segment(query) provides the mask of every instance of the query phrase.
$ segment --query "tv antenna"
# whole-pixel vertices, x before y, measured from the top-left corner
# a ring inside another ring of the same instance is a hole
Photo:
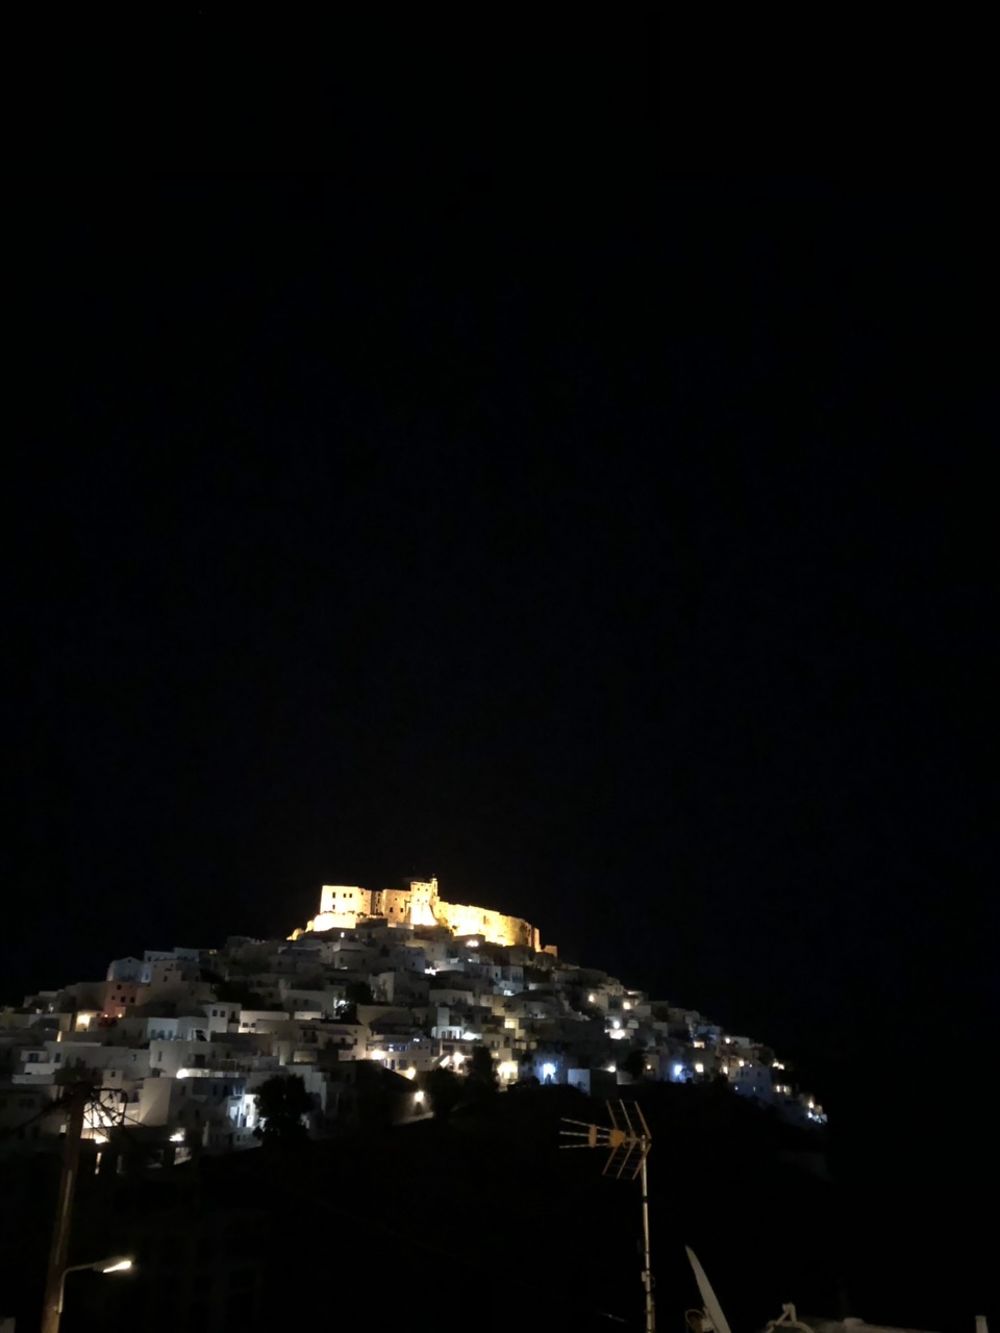
[[[606,1102],[611,1126],[600,1125],[563,1117],[560,1137],[580,1141],[560,1143],[561,1148],[605,1149],[609,1153],[601,1174],[617,1179],[640,1180],[643,1233],[643,1262],[642,1279],[645,1296],[645,1333],[655,1333],[655,1310],[650,1255],[650,1238],[647,1175],[647,1160],[652,1144],[652,1136],[639,1103],[619,1100]]]

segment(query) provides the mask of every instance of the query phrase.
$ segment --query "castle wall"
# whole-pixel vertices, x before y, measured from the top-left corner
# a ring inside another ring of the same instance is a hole
[[[529,923],[522,919],[506,915],[493,910],[470,905],[451,904],[439,900],[435,907],[438,921],[445,924],[457,935],[482,935],[490,942],[510,946],[522,945],[533,948],[535,933]]]
[[[307,923],[306,931],[325,931],[333,929],[352,930],[356,926],[358,917],[355,912],[322,912]]]
[[[372,892],[357,886],[323,885],[321,893],[320,913],[370,915],[372,908]]]
[[[323,885],[321,892],[320,913],[305,926],[305,931],[325,931],[333,929],[353,929],[362,917],[380,918],[390,923],[422,926],[445,925],[456,935],[480,935],[492,943],[541,951],[540,932],[523,919],[478,906],[442,902],[437,896],[438,886],[436,878],[426,882],[412,881],[406,889],[385,889],[373,892],[356,886]],[[302,932],[296,931],[292,938],[297,938]]]
[[[371,895],[371,915],[380,916],[393,923],[409,923],[410,905],[411,895],[409,890],[395,889],[384,889]]]

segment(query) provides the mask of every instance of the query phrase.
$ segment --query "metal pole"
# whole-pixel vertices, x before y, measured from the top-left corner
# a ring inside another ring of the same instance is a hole
[[[641,1165],[641,1183],[644,1253],[644,1263],[642,1276],[645,1293],[645,1333],[655,1333],[655,1309],[651,1268],[649,1214],[648,1199],[646,1154],[644,1152]]]
[[[85,1109],[91,1094],[90,1086],[76,1086],[69,1095],[69,1109],[58,1197],[42,1312],[41,1333],[58,1333],[62,1303],[63,1284],[71,1225],[73,1201],[78,1171],[81,1138]]]

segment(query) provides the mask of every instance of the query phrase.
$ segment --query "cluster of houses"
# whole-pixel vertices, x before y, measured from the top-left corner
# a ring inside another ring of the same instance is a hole
[[[57,1137],[65,1127],[65,1085],[88,1080],[96,1089],[86,1109],[83,1135],[100,1145],[122,1129],[177,1162],[193,1151],[230,1151],[259,1143],[258,1089],[269,1079],[299,1075],[310,1098],[310,1132],[329,1134],[391,1107],[394,1120],[431,1115],[426,1079],[438,1067],[465,1074],[479,1048],[488,1051],[500,1090],[526,1083],[567,1084],[603,1097],[636,1080],[695,1082],[725,1079],[736,1092],[772,1106],[792,1122],[822,1124],[825,1114],[768,1048],[749,1038],[728,1033],[700,1014],[629,988],[602,971],[561,962],[555,947],[539,950],[537,937],[510,944],[507,930],[486,928],[463,934],[449,923],[361,913],[319,920],[287,940],[230,937],[221,949],[175,948],[112,960],[105,977],[27,996],[22,1006],[0,1010],[0,1140],[9,1145]]]

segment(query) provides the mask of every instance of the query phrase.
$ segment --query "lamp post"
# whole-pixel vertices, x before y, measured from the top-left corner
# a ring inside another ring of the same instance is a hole
[[[68,1112],[60,1180],[43,1304],[41,1333],[58,1333],[59,1317],[61,1306],[62,1277],[66,1266],[74,1196],[79,1165],[80,1143],[85,1110],[93,1090],[88,1084],[81,1082],[68,1089],[65,1098]]]
[[[87,1271],[94,1271],[106,1274],[127,1271],[133,1267],[133,1260],[127,1256],[114,1256],[89,1263],[74,1265],[64,1268],[60,1276],[57,1304],[54,1313],[54,1321],[50,1326],[57,1333],[60,1319],[63,1309],[66,1276],[74,1272]]]
[[[87,1107],[99,1092],[93,1080],[84,1077],[68,1086],[61,1101],[54,1105],[66,1107],[67,1114],[62,1161],[53,1229],[44,1293],[40,1333],[58,1333],[63,1303],[65,1278],[68,1273],[87,1269],[104,1273],[124,1271],[134,1266],[129,1256],[116,1256],[87,1264],[67,1266],[75,1190],[79,1169],[80,1145]]]

